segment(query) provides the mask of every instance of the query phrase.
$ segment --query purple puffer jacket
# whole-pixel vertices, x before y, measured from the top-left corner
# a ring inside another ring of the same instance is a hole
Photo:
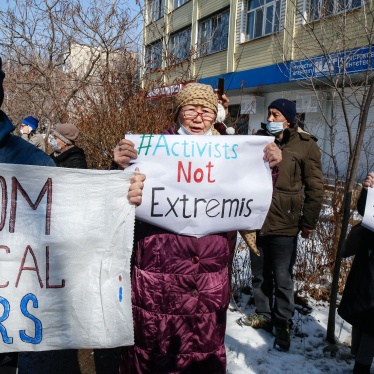
[[[136,221],[136,247],[132,277],[132,298],[134,321],[135,345],[124,348],[120,365],[120,373],[195,373],[213,373],[217,374],[226,372],[226,356],[224,342],[226,323],[226,313],[230,297],[230,269],[236,241],[236,232],[212,235],[200,238],[177,235],[143,222]]]

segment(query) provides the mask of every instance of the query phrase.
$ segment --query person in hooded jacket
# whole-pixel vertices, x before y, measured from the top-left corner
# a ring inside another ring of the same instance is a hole
[[[16,128],[11,122],[7,115],[0,109],[0,163],[29,165],[38,166],[55,166],[54,163],[46,153],[36,147],[32,144],[13,133]],[[0,353],[0,372],[16,372],[17,368],[18,356],[18,352]],[[2,60],[0,56],[0,108],[2,104],[4,97],[3,81],[5,77],[5,74],[2,69]]]
[[[320,151],[316,143],[316,138],[299,128],[296,117],[296,104],[286,99],[277,99],[270,104],[268,108],[267,124],[262,124],[262,129],[258,131],[256,135],[274,136],[275,140],[282,152],[282,159],[276,176],[271,206],[257,240],[257,246],[260,251],[260,256],[250,253],[251,257],[252,281],[254,301],[256,312],[242,322],[254,328],[262,328],[270,333],[275,326],[275,345],[286,351],[290,348],[290,333],[289,326],[294,310],[294,297],[292,272],[296,257],[297,237],[300,231],[303,238],[307,238],[316,226],[323,200],[323,182]]]
[[[7,115],[0,109],[0,163],[52,167],[56,166],[51,157],[31,143],[12,133],[16,128],[11,122]],[[66,361],[66,357],[62,351],[45,351],[41,352],[29,352],[25,353],[11,352],[0,354],[0,373],[17,373],[18,358],[19,354],[23,357],[23,365],[32,366],[35,372],[48,372],[48,367],[58,367],[62,365],[66,370],[72,372],[75,370],[70,367],[65,367],[73,361]],[[129,188],[128,197],[130,202],[136,205],[140,205],[142,200],[142,191],[145,178],[144,174],[138,174],[131,178],[131,184]],[[4,96],[3,82],[5,74],[2,69],[2,59],[0,56],[0,108],[3,102]],[[137,158],[134,148],[128,147],[128,151],[132,158]],[[26,355],[31,358],[27,361]],[[85,165],[81,161],[79,165]],[[78,164],[78,162],[72,164]]]
[[[226,353],[224,343],[226,324],[226,314],[230,298],[230,271],[236,240],[236,231],[212,234],[199,238],[175,234],[170,231],[136,220],[132,274],[132,299],[134,326],[135,346],[124,347],[120,364],[120,373],[210,373],[221,374],[226,373]],[[176,96],[175,127],[170,127],[165,133],[171,135],[220,135],[213,129],[217,113],[218,100],[211,86],[197,83],[189,83]],[[128,140],[122,139],[114,150],[114,160],[120,168],[126,168],[131,160],[123,154],[132,143]],[[273,142],[266,147],[267,152],[265,159],[271,166],[281,160],[281,153]]]
[[[61,124],[57,124],[55,128],[52,132],[53,139],[49,142],[54,150],[54,151],[50,156],[58,167],[72,168],[87,169],[87,164],[85,155],[84,150],[74,144],[78,138],[79,134],[79,130],[75,125],[68,123],[63,123]]]
[[[351,342],[351,351],[355,358],[355,364],[353,370],[353,374],[370,374],[370,368],[373,362],[374,350],[374,250],[373,246],[374,240],[374,232],[365,228],[364,239],[362,239],[363,244],[358,250],[354,258],[351,269],[346,282],[341,301],[338,310],[338,314],[346,321],[352,325]],[[357,203],[357,211],[364,217],[368,190],[368,188],[374,188],[374,173],[369,173],[363,183],[363,187]]]
[[[48,155],[33,145],[29,143],[20,137],[13,134],[15,128],[6,114],[0,110],[0,163],[32,165],[47,166],[55,166],[55,165]],[[5,77],[5,74],[2,69],[2,60],[0,56],[0,108],[2,104],[4,97],[3,81]]]

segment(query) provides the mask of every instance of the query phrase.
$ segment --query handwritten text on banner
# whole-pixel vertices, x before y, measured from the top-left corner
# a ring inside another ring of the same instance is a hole
[[[138,150],[138,157],[135,164],[147,177],[143,194],[143,202],[136,212],[136,218],[181,234],[199,237],[213,233],[244,229],[260,229],[266,216],[271,201],[272,191],[271,172],[267,163],[263,161],[263,150],[268,143],[273,141],[273,137],[255,136],[213,136],[147,135],[126,135],[126,138],[133,142]]]
[[[0,209],[0,331],[2,338],[0,351],[34,351],[69,348],[105,348],[133,344],[133,334],[130,292],[130,257],[132,248],[135,210],[127,201],[130,173],[111,171],[78,170],[59,168],[0,164],[0,186],[2,199]]]

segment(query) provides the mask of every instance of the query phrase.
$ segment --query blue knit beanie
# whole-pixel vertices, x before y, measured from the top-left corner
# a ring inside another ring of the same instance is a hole
[[[293,102],[286,99],[281,98],[274,101],[268,106],[268,110],[270,108],[274,108],[280,111],[289,123],[292,125],[295,123],[296,111],[296,104]]]
[[[28,116],[22,120],[22,124],[24,124],[30,126],[34,132],[36,130],[38,126],[39,120],[32,116]]]

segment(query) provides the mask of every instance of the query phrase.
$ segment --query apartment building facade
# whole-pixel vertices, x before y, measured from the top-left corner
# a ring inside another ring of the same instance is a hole
[[[146,0],[145,5],[145,19],[143,33],[143,60],[141,76],[145,88],[151,81],[156,82],[161,92],[176,93],[185,82],[196,81],[217,87],[218,78],[225,77],[225,89],[230,101],[230,113],[240,133],[249,134],[258,129],[266,119],[268,105],[275,99],[281,97],[295,101],[301,121],[306,124],[306,130],[316,135],[323,154],[323,163],[326,174],[331,165],[331,139],[334,138],[334,153],[340,163],[346,162],[346,123],[348,118],[354,128],[360,114],[360,98],[366,93],[360,89],[370,81],[373,67],[372,48],[374,35],[370,26],[372,20],[373,1],[365,0]],[[369,110],[366,153],[362,158],[362,173],[374,166],[374,158],[371,153],[369,141],[373,135],[374,117],[374,107]],[[345,93],[352,92],[342,110],[339,100],[338,90],[333,87],[329,79],[335,84],[338,76],[349,77],[349,81],[338,85],[346,87]]]

